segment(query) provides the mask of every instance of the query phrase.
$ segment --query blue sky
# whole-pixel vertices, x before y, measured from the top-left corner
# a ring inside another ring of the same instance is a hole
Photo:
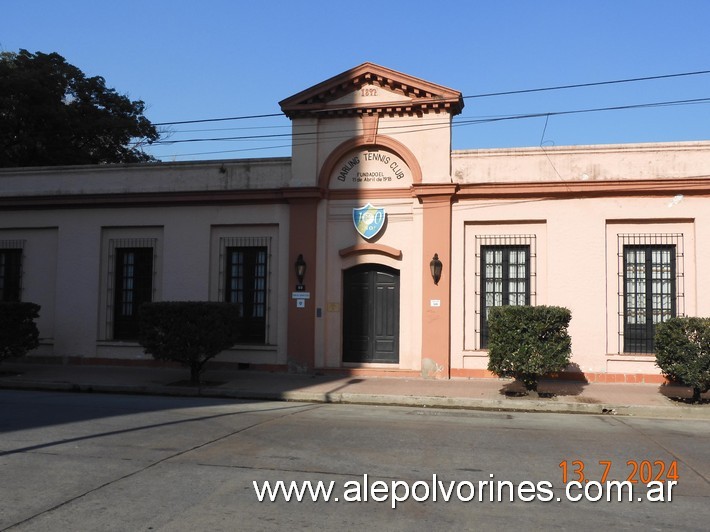
[[[460,91],[465,97],[488,93],[710,70],[710,2],[702,0],[488,1],[389,1],[366,2],[239,0],[137,0],[107,1],[3,0],[0,21],[0,49],[6,51],[57,52],[89,75],[102,75],[109,86],[147,104],[146,116],[154,123],[279,113],[278,101],[368,60]],[[710,140],[710,103],[587,113],[455,126],[453,133],[453,149],[464,149],[642,142]],[[495,117],[599,108],[710,97],[710,74],[652,81],[486,98],[466,98],[464,110],[455,123]],[[149,151],[163,161],[290,156],[289,137],[263,139],[171,144],[152,147]],[[290,122],[284,117],[174,126],[169,140],[231,136],[289,134]]]

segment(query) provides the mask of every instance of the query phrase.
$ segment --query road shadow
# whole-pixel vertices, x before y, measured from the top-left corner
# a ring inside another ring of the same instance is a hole
[[[129,414],[143,413],[175,408],[177,398],[178,408],[187,408],[218,404],[239,406],[248,403],[256,403],[288,397],[288,392],[313,388],[325,397],[326,402],[339,402],[339,394],[364,381],[360,378],[343,379],[342,375],[293,374],[252,370],[232,365],[227,369],[220,364],[208,364],[199,384],[189,382],[189,370],[173,365],[120,366],[81,364],[51,364],[17,359],[0,368],[0,434],[46,426],[67,424]],[[44,414],[52,403],[63,402],[62,395],[76,395],[76,399],[67,408],[55,411],[49,416]],[[29,394],[44,394],[42,399],[20,414],[18,407]],[[97,393],[113,396],[112,400],[99,406],[96,400]]]
[[[9,455],[36,451],[61,445],[74,444],[84,441],[114,436],[172,426],[189,426],[194,423],[222,418],[231,417],[254,413],[254,411],[243,411],[235,408],[235,411],[210,415],[185,417],[178,420],[132,426],[123,429],[104,431],[95,431],[70,437],[46,441],[37,444],[5,450],[0,449],[0,458]],[[71,409],[59,420],[55,419],[52,423],[45,423],[29,426],[13,426],[11,430],[19,430],[41,426],[54,425],[58,423],[72,423],[109,417],[104,410],[104,415],[87,417],[80,414],[81,409]],[[262,409],[257,412],[292,411],[301,411],[312,407],[312,405],[290,405],[286,404]],[[148,410],[144,409],[124,410],[120,415],[160,411],[159,407]],[[173,407],[166,409],[184,408],[184,405],[176,405],[175,402],[182,399],[173,397]],[[0,432],[2,432],[3,420],[0,416]],[[52,392],[34,392],[38,394],[48,395]],[[110,395],[103,395],[104,400],[110,399]],[[194,405],[202,408],[205,404]]]
[[[664,383],[659,386],[659,393],[666,397],[672,401],[684,404],[695,405],[710,405],[710,392],[702,393],[699,401],[693,401],[693,391],[691,387],[673,383]]]
[[[570,364],[565,372],[554,374],[539,380],[537,393],[528,393],[525,388],[522,382],[516,380],[502,386],[499,393],[507,397],[538,399],[572,396],[578,396],[582,394],[588,382],[577,364]]]

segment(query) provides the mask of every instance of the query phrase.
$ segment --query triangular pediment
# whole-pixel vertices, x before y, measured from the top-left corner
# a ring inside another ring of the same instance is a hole
[[[365,63],[331,78],[280,102],[281,109],[290,118],[313,115],[322,116],[332,115],[339,116],[353,114],[410,114],[432,112],[447,112],[453,115],[460,113],[464,105],[461,93],[443,86],[435,84],[371,63]]]

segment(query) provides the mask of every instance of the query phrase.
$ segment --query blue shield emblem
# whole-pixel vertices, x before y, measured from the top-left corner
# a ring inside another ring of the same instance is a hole
[[[353,222],[356,229],[359,234],[366,239],[370,239],[377,235],[383,227],[386,214],[384,208],[375,208],[369,203],[361,208],[353,209]]]

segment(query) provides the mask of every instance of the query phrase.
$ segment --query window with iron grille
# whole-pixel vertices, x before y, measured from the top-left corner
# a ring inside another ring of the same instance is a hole
[[[620,343],[620,351],[627,353],[639,353],[650,354],[654,352],[654,339],[656,325],[684,313],[683,272],[683,234],[619,234],[618,238],[619,260],[619,291]]]
[[[488,319],[490,308],[497,306],[514,305],[531,305],[535,295],[534,284],[535,275],[534,264],[536,256],[534,235],[507,235],[503,236],[476,236],[479,285],[479,320],[480,348],[485,349],[488,344]]]
[[[267,343],[267,329],[269,285],[269,238],[225,238],[221,239],[223,254],[221,274],[222,281],[220,299],[224,301],[238,305],[243,323],[242,343]]]
[[[22,289],[22,265],[24,241],[0,241],[0,301],[20,301]]]
[[[111,239],[109,243],[109,279],[108,283],[110,300],[109,329],[112,333],[112,338],[116,340],[137,340],[139,336],[139,309],[142,304],[153,301],[155,269],[155,239]]]

